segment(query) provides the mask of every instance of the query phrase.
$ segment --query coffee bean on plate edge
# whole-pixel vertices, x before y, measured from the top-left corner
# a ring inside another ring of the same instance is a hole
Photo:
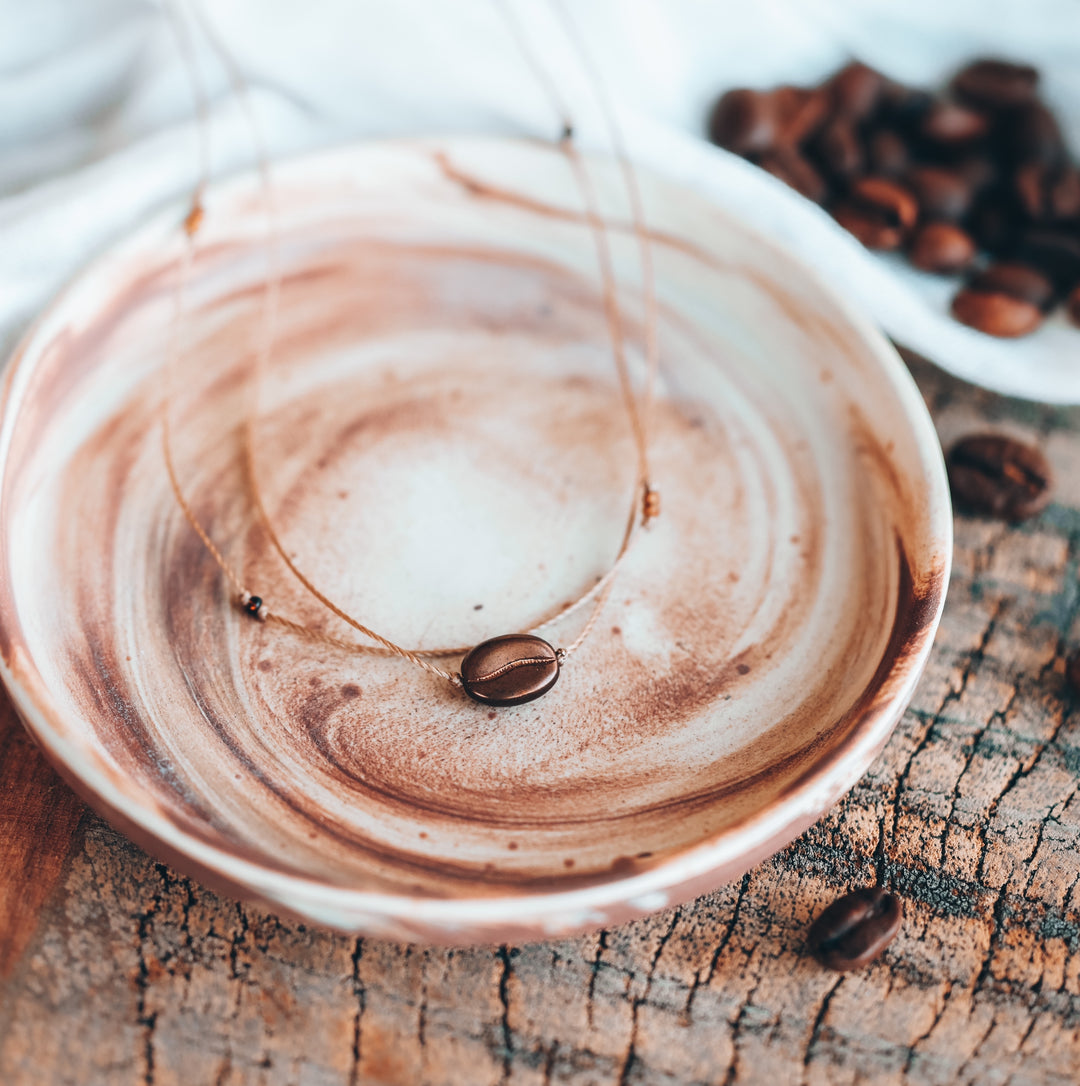
[[[944,274],[962,272],[969,268],[975,260],[977,253],[975,242],[969,234],[953,223],[945,222],[928,222],[917,228],[910,242],[908,253],[911,263],[922,270]]]
[[[1052,492],[1053,476],[1050,465],[1040,448],[998,432],[966,436],[951,447],[945,459],[953,500],[959,510],[994,517],[1016,524],[1035,515],[1048,505]]]
[[[899,897],[881,887],[870,887],[855,890],[834,901],[818,916],[809,929],[807,943],[813,954],[826,966],[837,971],[846,971],[863,967],[877,958],[899,932],[903,916],[903,908]]]
[[[860,62],[852,62],[815,87],[779,86],[768,90],[734,89],[721,96],[710,115],[709,134],[712,141],[751,160],[830,212],[837,222],[871,250],[904,250],[913,266],[936,274],[972,273],[952,303],[953,316],[983,333],[1004,337],[1024,336],[1037,329],[1054,306],[1069,296],[1068,317],[1080,322],[1080,168],[1071,160],[1055,115],[1039,98],[1039,72],[1027,64],[994,58],[977,58],[954,75],[948,87],[935,94],[898,83]]]

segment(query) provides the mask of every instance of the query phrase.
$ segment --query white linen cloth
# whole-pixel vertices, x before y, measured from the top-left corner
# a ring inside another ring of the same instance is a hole
[[[1080,333],[1057,315],[1035,335],[1018,342],[994,341],[952,321],[946,311],[955,283],[916,272],[898,257],[869,255],[823,213],[760,171],[704,143],[700,136],[710,102],[727,87],[819,80],[854,55],[905,81],[934,86],[972,55],[994,54],[1036,63],[1043,71],[1046,97],[1063,118],[1072,146],[1080,151],[1080,4],[1066,0],[566,0],[624,118],[632,153],[641,162],[701,189],[802,258],[895,338],[962,376],[1007,392],[1056,402],[1080,402]],[[147,0],[0,0],[0,352],[6,355],[40,308],[89,258],[157,208],[191,188],[198,163],[190,84],[165,9]],[[247,78],[267,141],[275,157],[327,144],[388,135],[474,132],[554,135],[550,108],[516,50],[492,0],[203,0],[205,14]],[[605,133],[584,78],[546,0],[513,0],[516,11],[564,87],[585,145],[603,147]],[[221,68],[204,42],[198,46],[199,67],[210,91],[214,173],[221,176],[253,160],[246,124]]]

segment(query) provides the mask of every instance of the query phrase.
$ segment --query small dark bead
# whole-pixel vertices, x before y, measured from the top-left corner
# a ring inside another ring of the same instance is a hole
[[[243,605],[245,611],[250,615],[257,618],[260,617],[260,613],[263,605],[263,601],[261,597],[253,595],[247,598]]]

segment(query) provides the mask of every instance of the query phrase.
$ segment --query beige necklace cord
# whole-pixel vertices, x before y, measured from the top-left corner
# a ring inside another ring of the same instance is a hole
[[[222,64],[245,117],[254,146],[266,212],[268,268],[261,321],[254,353],[251,410],[241,426],[243,457],[258,518],[276,552],[297,581],[333,615],[376,644],[369,645],[338,638],[267,608],[262,598],[249,590],[221,553],[183,495],[171,451],[171,432],[167,405],[179,343],[178,329],[186,283],[194,262],[195,238],[204,217],[201,195],[209,175],[206,98],[183,21],[169,11],[189,74],[199,122],[201,176],[185,224],[185,250],[178,279],[166,358],[166,395],[162,405],[162,441],[168,477],[181,511],[236,592],[239,603],[250,616],[276,624],[296,634],[354,652],[399,656],[464,690],[476,700],[493,705],[519,704],[545,693],[557,680],[562,663],[588,638],[607,600],[616,574],[630,550],[638,528],[659,515],[659,496],[649,483],[647,424],[657,367],[655,294],[650,247],[636,178],[607,96],[597,90],[627,186],[642,259],[645,306],[645,411],[640,411],[627,365],[623,327],[606,228],[585,166],[573,144],[573,125],[554,84],[539,63],[510,8],[499,5],[523,53],[562,120],[563,133],[558,145],[566,156],[584,203],[586,220],[592,232],[603,285],[604,307],[620,386],[637,452],[637,473],[630,513],[618,552],[608,571],[570,605],[557,608],[530,629],[534,631],[565,618],[592,600],[593,608],[577,638],[566,648],[555,649],[532,632],[495,638],[474,647],[407,649],[355,619],[318,588],[287,551],[272,523],[258,482],[254,420],[258,415],[258,392],[273,349],[281,287],[276,210],[265,143],[248,94],[246,80],[198,6],[194,7],[199,24]],[[599,87],[598,76],[566,10],[558,10],[590,79]],[[465,655],[457,674],[430,662],[433,657]]]

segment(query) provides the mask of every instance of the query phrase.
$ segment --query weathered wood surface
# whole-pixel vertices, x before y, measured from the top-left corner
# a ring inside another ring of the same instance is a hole
[[[19,733],[8,709],[0,721],[0,1083],[20,1084],[492,1084],[887,1083],[1070,1084],[1080,1081],[1080,800],[1080,701],[1071,701],[1063,681],[1064,654],[1080,641],[1080,411],[1038,408],[980,394],[919,363],[912,365],[946,441],[987,423],[1042,440],[1060,476],[1056,502],[1038,521],[1018,528],[959,518],[955,572],[939,640],[915,699],[887,749],[848,798],[795,844],[733,885],[642,922],[569,941],[510,948],[427,950],[325,934],[222,899],[151,859],[72,801]],[[808,958],[801,943],[809,920],[840,890],[880,878],[908,900],[904,930],[879,964],[859,974],[831,975]]]

